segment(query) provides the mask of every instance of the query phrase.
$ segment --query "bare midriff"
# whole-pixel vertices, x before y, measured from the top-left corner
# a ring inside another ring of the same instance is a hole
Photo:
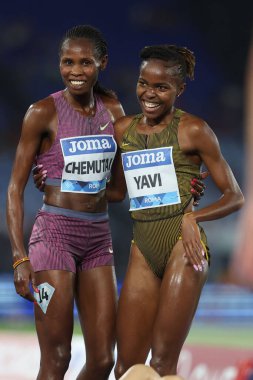
[[[64,208],[76,211],[88,212],[93,213],[98,213],[107,211],[107,206],[106,191],[104,190],[98,193],[94,194],[77,193],[65,192],[61,192],[60,188],[56,186],[52,186],[46,185],[44,191],[44,203],[52,206]]]

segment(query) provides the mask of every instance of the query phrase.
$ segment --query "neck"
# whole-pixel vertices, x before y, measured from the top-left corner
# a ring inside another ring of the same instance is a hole
[[[69,92],[67,88],[65,91],[64,89],[64,95],[67,100],[74,108],[88,116],[93,116],[95,113],[95,99],[92,91],[90,94],[75,95],[70,93]]]
[[[165,115],[161,116],[160,118],[154,119],[150,119],[145,116],[143,117],[143,121],[148,127],[153,128],[157,126],[168,125],[172,120],[174,116],[175,110],[175,108],[173,107],[170,112]]]

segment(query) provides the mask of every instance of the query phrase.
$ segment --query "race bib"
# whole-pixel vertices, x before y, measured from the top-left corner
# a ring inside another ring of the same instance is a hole
[[[40,307],[44,314],[46,314],[47,309],[50,302],[52,298],[55,288],[46,282],[44,283],[42,283],[39,285],[37,287],[38,292],[34,292],[34,297],[36,300],[39,307]]]
[[[164,148],[151,149],[122,153],[122,160],[130,202],[130,211],[134,211],[140,209],[152,208],[181,203],[181,202],[172,154],[173,147],[166,147]]]
[[[104,189],[105,189],[107,181],[109,180],[112,166],[116,151],[116,143],[112,135],[89,135],[91,136],[86,136],[66,138],[60,140],[64,161],[64,166],[61,183],[61,191],[65,192],[86,193],[97,193]]]

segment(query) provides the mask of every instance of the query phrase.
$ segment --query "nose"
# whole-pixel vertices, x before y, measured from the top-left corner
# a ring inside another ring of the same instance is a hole
[[[80,65],[73,65],[72,68],[71,73],[76,76],[81,75],[83,72],[82,66]]]
[[[150,86],[147,86],[146,89],[146,96],[151,97],[152,97],[156,96],[156,92],[154,88]]]

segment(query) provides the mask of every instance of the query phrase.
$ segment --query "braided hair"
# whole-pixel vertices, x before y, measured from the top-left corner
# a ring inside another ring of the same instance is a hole
[[[192,81],[194,78],[195,58],[194,53],[185,47],[180,47],[173,45],[164,44],[162,45],[157,45],[147,46],[142,49],[140,53],[140,58],[143,60],[148,60],[153,58],[162,60],[168,62],[170,67],[173,69],[173,73],[177,76],[184,81],[188,76]]]
[[[99,29],[96,28],[90,25],[77,25],[67,30],[65,34],[61,40],[59,47],[59,56],[61,56],[63,46],[66,40],[86,39],[92,42],[94,46],[94,54],[97,59],[101,59],[108,54],[108,48],[107,43]],[[98,81],[94,86],[94,92],[106,95],[110,97],[117,98],[116,94],[112,90],[102,87]]]

